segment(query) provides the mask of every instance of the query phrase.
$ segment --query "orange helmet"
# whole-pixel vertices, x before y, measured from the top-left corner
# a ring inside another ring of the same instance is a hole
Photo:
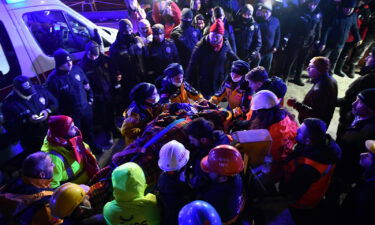
[[[244,165],[242,157],[240,152],[234,147],[230,145],[220,145],[210,150],[209,154],[201,160],[201,167],[203,171],[208,173],[210,172],[214,172],[220,175],[225,176],[230,176],[235,175],[239,173],[244,169]]]

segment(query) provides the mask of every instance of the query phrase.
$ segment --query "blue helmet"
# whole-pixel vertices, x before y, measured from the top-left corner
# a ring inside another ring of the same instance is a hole
[[[179,224],[180,225],[221,225],[222,223],[220,217],[214,207],[212,206],[208,203],[204,201],[196,200],[186,205],[180,210],[178,218]]]

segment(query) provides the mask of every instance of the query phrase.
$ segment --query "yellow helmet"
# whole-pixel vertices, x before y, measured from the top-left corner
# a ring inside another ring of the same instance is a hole
[[[79,204],[81,204],[86,194],[83,188],[76,184],[72,183],[65,183],[55,190],[50,200],[50,206],[52,215],[59,218],[64,218],[70,216]]]

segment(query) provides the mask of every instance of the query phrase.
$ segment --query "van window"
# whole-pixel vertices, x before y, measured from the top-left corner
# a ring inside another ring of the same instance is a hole
[[[23,19],[26,24],[41,48],[46,55],[52,56],[54,51],[55,51],[59,48],[63,48],[69,52],[72,53],[83,51],[87,42],[91,39],[91,34],[89,29],[84,25],[69,15],[65,14],[61,11],[57,10],[46,10],[44,11],[39,11],[27,13],[23,15]]]
[[[2,21],[0,21],[0,88],[3,88],[11,85],[14,78],[15,77],[21,74],[21,71],[18,59],[17,58],[15,51],[11,42],[8,34]]]

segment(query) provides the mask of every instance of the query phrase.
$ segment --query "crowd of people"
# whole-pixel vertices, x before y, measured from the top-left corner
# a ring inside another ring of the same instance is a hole
[[[108,53],[104,55],[100,39],[87,42],[84,56],[74,65],[69,51],[60,48],[54,52],[55,67],[43,85],[33,84],[28,77],[20,75],[13,79],[14,88],[1,104],[1,148],[5,149],[18,142],[23,152],[5,163],[0,198],[0,224],[82,224],[140,225],[257,224],[373,224],[372,207],[375,202],[375,3],[371,0],[307,0],[296,3],[262,0],[256,2],[208,0],[161,0],[152,2],[132,0],[125,0],[129,18],[120,20],[116,41],[111,46]],[[294,97],[285,100],[289,82],[302,86],[309,81],[312,85],[302,101]],[[358,68],[360,76],[352,81],[343,98],[338,98],[338,83],[334,76],[354,78]],[[108,163],[99,166],[98,159],[115,140],[116,145],[122,145],[122,150],[114,154]],[[336,139],[326,132],[337,106],[341,110]],[[247,138],[238,138],[241,131],[253,131]],[[257,142],[244,151],[245,139]],[[298,115],[291,113],[284,105],[294,108]],[[308,75],[306,81],[302,72],[306,69]],[[361,59],[367,54],[362,67]]]

